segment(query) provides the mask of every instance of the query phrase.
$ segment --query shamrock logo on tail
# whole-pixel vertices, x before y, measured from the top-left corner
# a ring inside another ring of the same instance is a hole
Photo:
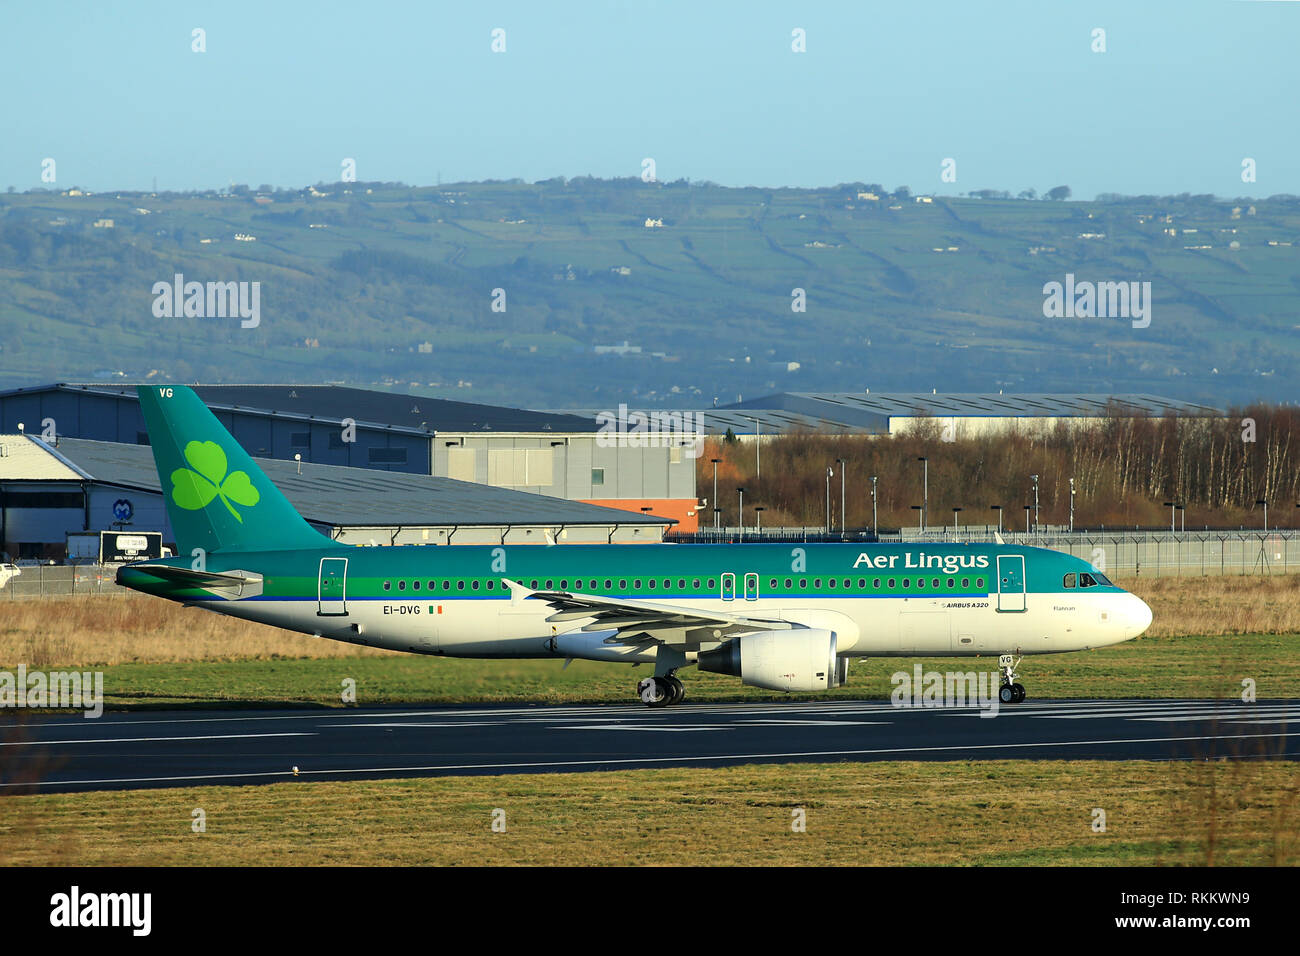
[[[242,523],[242,515],[232,506],[231,501],[247,507],[256,506],[261,496],[244,471],[235,471],[227,475],[227,456],[218,443],[190,441],[184,448],[184,457],[192,468],[179,468],[170,475],[173,486],[172,499],[179,506],[187,510],[199,510],[207,506],[217,496],[235,518]]]

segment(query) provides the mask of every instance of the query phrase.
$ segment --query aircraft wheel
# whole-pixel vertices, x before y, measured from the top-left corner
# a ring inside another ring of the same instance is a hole
[[[1016,702],[1016,694],[1012,685],[1002,685],[999,691],[999,699],[1002,703],[1007,704]]]
[[[1014,703],[1022,703],[1026,698],[1026,692],[1024,686],[1018,683],[1014,683],[1012,686],[1015,696]]]
[[[637,693],[642,702],[651,707],[661,707],[671,703],[672,694],[670,685],[660,678],[649,677],[641,680],[637,687]]]
[[[685,693],[685,689],[682,681],[674,676],[668,676],[660,680],[666,680],[671,690],[671,695],[668,704],[673,705],[680,703],[684,699]]]

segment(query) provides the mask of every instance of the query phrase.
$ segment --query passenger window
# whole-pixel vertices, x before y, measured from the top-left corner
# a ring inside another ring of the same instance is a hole
[[[801,590],[807,588],[807,579],[800,579],[799,586]]]
[[[611,579],[605,579],[604,584],[604,589],[609,590],[612,588],[612,583]]]
[[[442,590],[446,591],[450,589],[450,581],[445,579],[444,579],[442,583]],[[535,587],[535,581],[533,586]]]
[[[465,583],[464,580],[457,580],[457,591],[463,591]]]
[[[495,583],[493,579],[489,579],[486,584],[487,589],[491,590],[494,589]]]
[[[406,583],[404,580],[398,582],[398,590],[403,592],[406,588]]]
[[[949,577],[947,580],[947,586],[950,590],[955,587],[955,578]]]
[[[472,581],[472,590],[478,590],[480,585],[480,580],[476,579]]]
[[[977,579],[977,583],[976,585],[977,589],[983,590],[985,587],[985,578],[981,577]]]
[[[896,579],[890,578],[892,579],[888,579],[888,585],[889,589],[894,589],[896,586]]]
[[[391,582],[387,580],[383,582],[383,589],[388,592],[391,588]]]
[[[421,585],[420,581],[417,580],[412,583],[413,590],[420,590]]]
[[[633,583],[634,589],[640,590],[641,586],[641,579],[635,579]]]
[[[538,586],[538,581],[534,578],[530,583],[530,588],[533,590],[537,590]]]
[[[937,577],[932,580],[932,587],[937,590],[940,586],[940,581]]]
[[[872,587],[879,590],[881,582],[880,579],[873,579]]]
[[[429,580],[427,586],[429,591],[433,591],[436,590],[436,586],[437,582],[434,580]]]
[[[846,590],[851,587],[851,579],[845,578],[843,581],[843,586]]]
[[[560,590],[567,590],[568,586],[568,582],[567,579],[562,579],[560,583]]]
[[[1065,589],[1072,589],[1076,587],[1076,573],[1071,572],[1066,574],[1063,581]]]
[[[715,579],[710,578],[708,581],[708,587],[711,592],[716,586]]]
[[[698,591],[701,586],[700,579],[693,579],[693,588]]]
[[[784,582],[784,587],[788,590],[792,588],[792,579],[787,578]]]
[[[656,582],[655,579],[648,579],[647,585],[649,589],[653,590],[656,586]]]
[[[961,583],[963,589],[969,588],[970,579],[968,578],[963,578]]]
[[[686,583],[685,579],[678,579],[678,590],[685,591]]]
[[[553,580],[548,578],[545,582],[545,587],[548,591],[553,589]]]
[[[619,579],[619,589],[624,592],[627,588],[627,579]]]
[[[775,590],[778,585],[777,579],[771,578],[769,586],[771,590]]]
[[[663,585],[663,589],[667,590],[671,589],[671,579],[664,579],[662,583]]]
[[[836,579],[830,578],[828,581],[828,585],[830,589],[836,589]]]

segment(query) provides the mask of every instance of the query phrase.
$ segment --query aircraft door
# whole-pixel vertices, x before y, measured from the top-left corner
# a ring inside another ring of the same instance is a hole
[[[1022,555],[1000,556],[997,559],[998,583],[998,611],[1026,611],[1025,561]]]
[[[342,616],[347,614],[346,597],[346,575],[348,562],[348,558],[324,558],[320,560],[318,583],[318,616]]]

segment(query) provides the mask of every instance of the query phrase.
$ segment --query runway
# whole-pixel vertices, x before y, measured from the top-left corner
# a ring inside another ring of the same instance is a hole
[[[1057,759],[1250,759],[1300,756],[1300,700],[1276,700],[1250,704],[1202,700],[1060,701],[1003,705],[994,716],[975,708],[898,709],[886,701],[766,702],[680,705],[660,710],[639,705],[565,706],[521,705],[329,710],[114,712],[93,720],[72,716],[0,714],[0,794],[283,782],[287,780],[349,780],[445,775],[564,772],[801,761]]]

